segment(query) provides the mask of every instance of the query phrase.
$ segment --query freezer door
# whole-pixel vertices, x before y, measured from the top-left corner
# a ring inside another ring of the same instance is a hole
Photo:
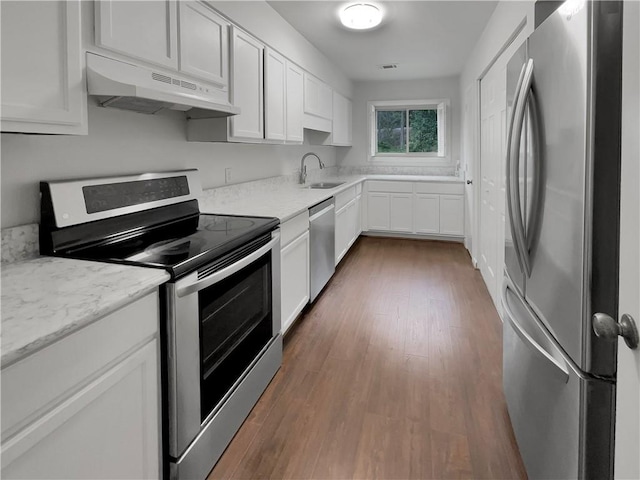
[[[507,285],[503,293],[503,306],[505,313],[503,337],[503,386],[509,414],[518,446],[530,480],[543,479],[610,478],[611,468],[611,400],[614,386],[606,382],[587,378],[570,364],[542,325],[528,309],[512,287]],[[601,418],[594,417],[597,411]]]
[[[523,71],[527,58],[527,47],[525,43],[512,57],[507,66],[507,85],[506,89],[507,97],[507,142],[506,177],[505,182],[507,193],[507,200],[505,238],[505,268],[519,292],[524,295],[525,287],[525,275],[519,260],[513,235],[514,227],[513,209],[520,208],[523,217],[526,206],[524,194],[524,188],[520,188],[519,202],[511,202],[510,195],[513,182],[517,181],[519,186],[525,186],[525,164],[526,140],[521,142],[520,151],[516,159],[511,159],[509,154],[510,146],[514,139],[513,116],[516,98],[521,90]]]
[[[537,156],[531,160],[540,164],[542,192],[537,201],[540,222],[536,229],[527,232],[528,237],[531,272],[526,285],[526,300],[574,362],[584,369],[583,342],[590,324],[584,321],[583,301],[585,297],[584,247],[585,241],[585,192],[588,134],[588,72],[590,67],[588,55],[589,39],[589,12],[591,5],[588,1],[581,10],[571,16],[563,15],[557,12],[548,18],[529,38],[529,54],[533,67],[533,79],[531,89],[538,115],[539,143]]]

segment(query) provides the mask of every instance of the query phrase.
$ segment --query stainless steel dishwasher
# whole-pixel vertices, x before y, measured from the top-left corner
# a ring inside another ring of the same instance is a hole
[[[317,204],[309,209],[310,233],[310,301],[313,302],[331,277],[335,270],[335,228],[334,197]]]

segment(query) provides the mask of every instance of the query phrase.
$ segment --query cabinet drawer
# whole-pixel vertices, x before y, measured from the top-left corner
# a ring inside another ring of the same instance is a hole
[[[288,244],[303,233],[309,229],[309,214],[307,210],[281,224],[281,248],[285,247]]]
[[[415,193],[438,194],[443,194],[464,195],[464,185],[461,183],[453,183],[431,182],[415,182]]]
[[[356,197],[356,190],[355,186],[353,186],[335,195],[335,207],[336,211],[340,210],[343,207]]]
[[[372,181],[367,181],[368,192],[378,192],[401,193],[413,193],[413,182],[395,181]]]
[[[147,339],[157,334],[159,325],[158,306],[158,295],[157,291],[106,316],[16,363],[2,369],[2,441],[62,401],[110,363]]]

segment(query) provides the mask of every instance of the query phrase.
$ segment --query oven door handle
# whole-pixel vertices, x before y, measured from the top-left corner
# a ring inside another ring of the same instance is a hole
[[[199,291],[223,280],[249,265],[270,251],[276,245],[280,242],[280,232],[273,232],[272,239],[268,243],[237,262],[222,269],[200,280],[176,287],[176,296],[183,297]]]

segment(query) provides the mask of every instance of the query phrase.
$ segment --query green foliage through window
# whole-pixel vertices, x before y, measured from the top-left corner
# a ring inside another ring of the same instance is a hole
[[[377,141],[376,149],[377,153],[438,153],[438,112],[434,107],[427,109],[376,110],[376,119]]]

